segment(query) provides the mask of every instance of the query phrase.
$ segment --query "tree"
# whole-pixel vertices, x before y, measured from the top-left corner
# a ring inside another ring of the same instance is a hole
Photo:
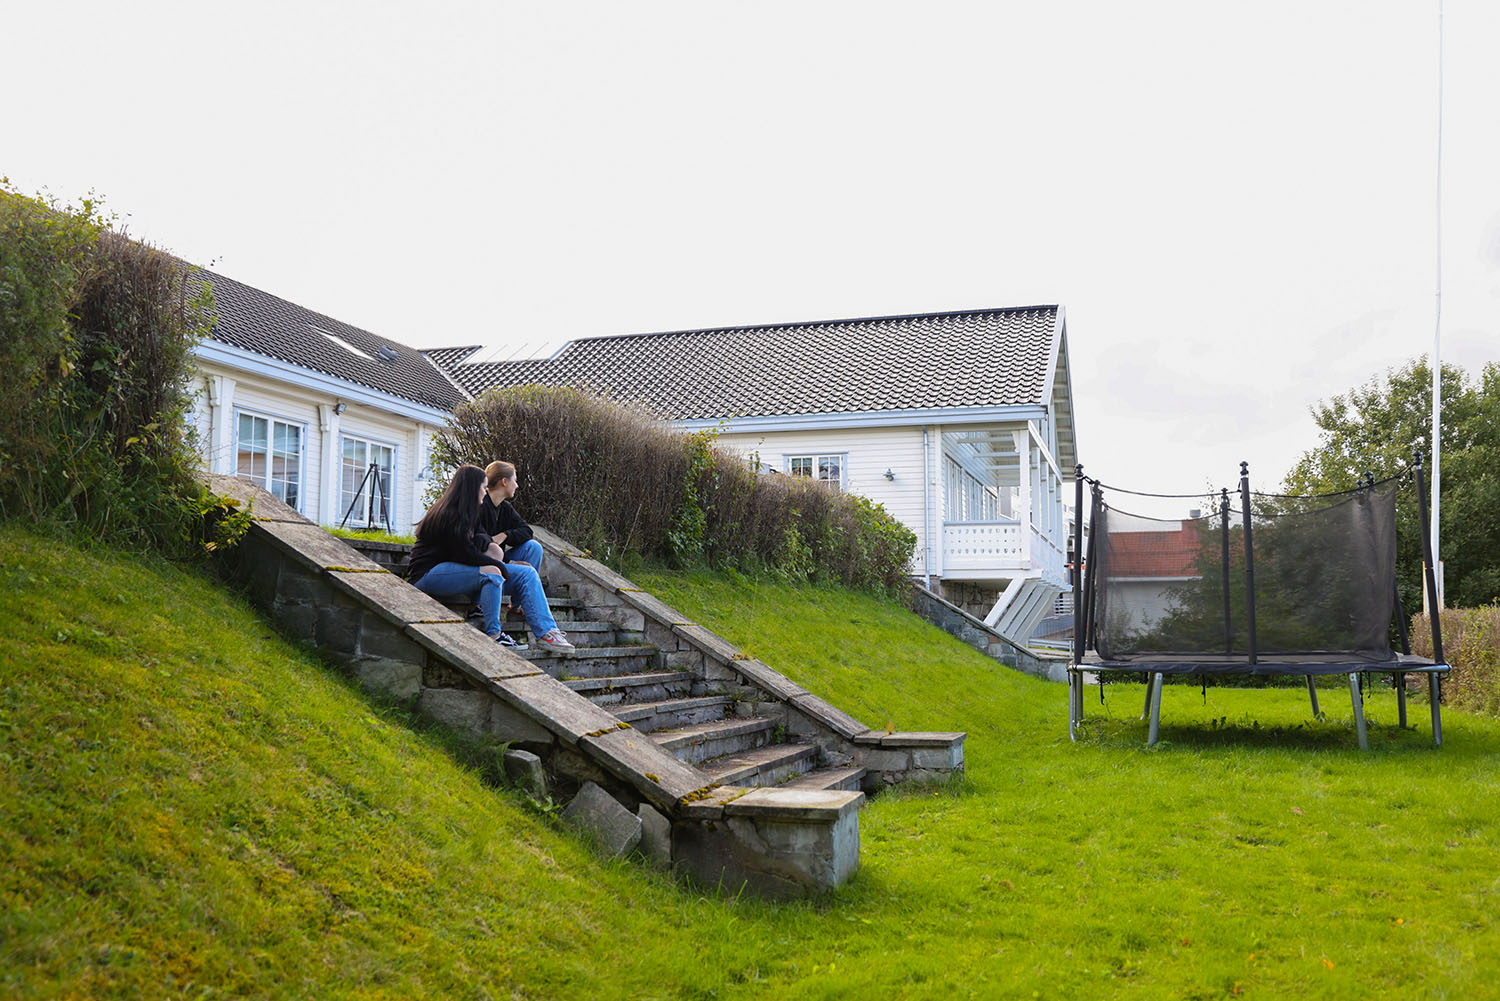
[[[1500,600],[1500,363],[1489,362],[1474,382],[1460,367],[1444,364],[1442,374],[1441,558],[1445,565],[1445,596],[1448,606],[1472,607]],[[1353,488],[1368,469],[1379,480],[1407,470],[1416,451],[1431,452],[1431,371],[1424,357],[1311,408],[1320,432],[1320,445],[1304,453],[1284,480],[1284,493],[1322,493]],[[1400,491],[1397,504],[1398,582],[1403,606],[1409,612],[1421,607],[1422,546],[1415,492],[1407,486]]]

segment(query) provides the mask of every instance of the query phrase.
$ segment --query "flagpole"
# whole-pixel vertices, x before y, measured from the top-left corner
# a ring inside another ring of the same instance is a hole
[[[1436,266],[1435,323],[1434,348],[1431,369],[1432,382],[1431,543],[1439,608],[1444,606],[1443,565],[1440,546],[1441,414],[1441,317],[1442,295],[1442,159],[1444,28],[1443,21],[1443,0],[1438,0],[1438,92],[1435,250]]]

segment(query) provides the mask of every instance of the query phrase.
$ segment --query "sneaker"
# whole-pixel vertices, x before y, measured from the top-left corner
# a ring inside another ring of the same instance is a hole
[[[537,638],[541,649],[562,652],[571,652],[577,648],[570,642],[562,630],[556,628]]]
[[[515,650],[524,650],[528,649],[528,644],[524,641],[519,641],[504,631],[493,637],[496,642],[505,647]]]

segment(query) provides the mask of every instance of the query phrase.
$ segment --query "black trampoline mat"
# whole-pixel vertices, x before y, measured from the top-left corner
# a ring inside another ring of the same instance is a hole
[[[1143,653],[1129,659],[1103,660],[1095,654],[1088,654],[1076,668],[1088,672],[1271,676],[1292,675],[1329,675],[1362,672],[1389,673],[1403,672],[1420,673],[1447,673],[1449,665],[1411,654],[1395,654],[1388,660],[1363,659],[1345,652],[1297,654],[1271,654],[1259,656],[1256,663],[1250,663],[1247,655],[1157,654]]]

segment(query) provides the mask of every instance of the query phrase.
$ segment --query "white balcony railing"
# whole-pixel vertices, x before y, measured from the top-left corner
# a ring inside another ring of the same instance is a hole
[[[968,576],[985,573],[1012,575],[1017,571],[1025,571],[1060,584],[1064,575],[1065,555],[1061,538],[1053,539],[1036,526],[1007,519],[990,521],[944,522],[943,527],[943,569],[945,574],[956,571]]]

